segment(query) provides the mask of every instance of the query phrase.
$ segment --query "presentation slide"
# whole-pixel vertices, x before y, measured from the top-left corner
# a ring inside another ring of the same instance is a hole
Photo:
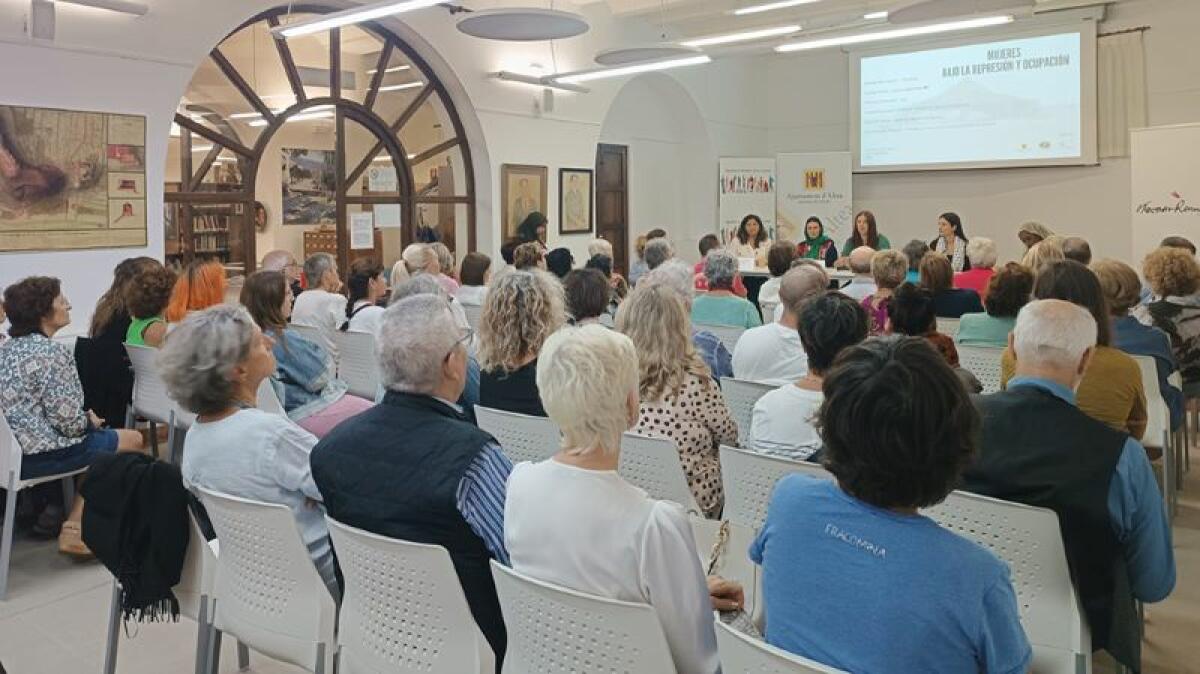
[[[862,56],[859,65],[859,165],[864,168],[950,164],[1015,162],[1020,164],[1084,157],[1085,149],[1081,140],[1081,33],[1071,33],[1008,39],[985,43],[877,56]]]

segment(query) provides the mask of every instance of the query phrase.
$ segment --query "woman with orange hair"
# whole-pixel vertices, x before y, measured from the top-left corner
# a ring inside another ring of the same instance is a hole
[[[178,279],[175,284],[164,315],[167,321],[171,323],[179,322],[190,312],[205,309],[223,302],[226,288],[226,281],[224,269],[220,263],[213,261],[193,261]]]

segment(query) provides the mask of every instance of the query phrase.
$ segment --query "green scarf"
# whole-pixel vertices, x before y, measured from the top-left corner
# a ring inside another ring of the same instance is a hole
[[[803,257],[810,259],[820,259],[821,255],[821,249],[826,243],[832,241],[825,235],[822,227],[820,236],[813,238],[808,238],[806,233],[805,244],[809,247]]]

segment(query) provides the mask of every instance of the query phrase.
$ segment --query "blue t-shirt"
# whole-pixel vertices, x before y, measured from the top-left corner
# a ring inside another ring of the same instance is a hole
[[[767,641],[780,648],[856,674],[911,672],[1024,674],[1032,661],[1032,650],[1022,628],[1008,567],[989,551],[945,529],[927,517],[902,515],[874,507],[845,494],[834,482],[791,474],[776,485],[762,531],[749,549],[751,558],[763,568]]]

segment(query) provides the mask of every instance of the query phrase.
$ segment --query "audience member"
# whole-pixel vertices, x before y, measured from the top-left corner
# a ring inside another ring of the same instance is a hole
[[[278,249],[269,252],[264,255],[259,266],[259,270],[278,271],[284,273],[293,292],[293,296],[299,296],[304,290],[301,280],[302,274],[302,267],[298,262],[296,258],[290,251]]]
[[[495,654],[498,672],[506,647],[505,629],[489,566],[491,558],[509,564],[503,540],[505,487],[512,466],[493,438],[473,425],[451,401],[459,398],[466,382],[468,330],[459,329],[443,298],[426,293],[402,298],[385,312],[378,350],[381,380],[387,391],[379,405],[337,427],[313,449],[310,461],[313,475],[330,517],[343,524],[390,538],[443,547],[449,553],[472,616]]]
[[[441,272],[441,265],[437,253],[430,244],[414,243],[406,247],[402,255],[407,271],[410,276],[425,272],[436,278]]]
[[[610,324],[604,327],[611,327],[611,317],[608,313],[611,291],[608,283],[603,274],[595,269],[577,269],[569,272],[563,280],[563,286],[567,310],[573,325],[584,325],[590,323],[602,323],[605,316],[610,318]]]
[[[1043,266],[1050,263],[1066,259],[1061,246],[1062,238],[1055,236],[1051,236],[1046,239],[1030,247],[1021,260],[1022,265],[1032,270],[1035,276],[1039,274]]]
[[[819,264],[802,265],[788,271],[783,277],[780,292],[783,313],[779,320],[745,331],[738,340],[734,350],[733,361],[734,375],[740,379],[782,386],[791,383],[804,376],[808,371],[807,358],[797,330],[802,307],[808,302],[823,293],[828,286],[828,276]]]
[[[1163,246],[1146,255],[1143,265],[1143,273],[1155,296],[1150,303],[1137,309],[1134,314],[1143,324],[1157,327],[1168,334],[1183,380],[1183,392],[1190,396],[1200,396],[1200,292],[1200,267],[1195,258],[1195,254],[1182,247]]]
[[[1017,233],[1019,239],[1025,246],[1027,251],[1045,239],[1056,236],[1054,232],[1047,227],[1038,222],[1030,221],[1021,225]]]
[[[914,239],[904,246],[903,251],[908,261],[908,269],[905,280],[910,283],[915,284],[919,284],[919,269],[920,263],[926,254],[930,251],[929,247],[925,242]]]
[[[562,285],[545,271],[512,271],[495,279],[484,303],[479,324],[479,361],[481,369],[480,404],[487,407],[536,416],[546,416],[536,386],[537,358],[545,339],[562,325],[566,317]]]
[[[1086,267],[1071,260],[1060,260],[1043,266],[1036,276],[1033,299],[1060,299],[1079,305],[1090,313],[1097,325],[1096,347],[1077,391],[1079,408],[1085,413],[1119,431],[1127,433],[1140,440],[1147,425],[1147,408],[1139,366],[1131,357],[1112,346],[1112,319],[1097,277]],[[1009,349],[1004,352],[1002,360],[1002,387],[1015,375],[1014,353]]]
[[[22,453],[20,480],[29,480],[74,471],[88,466],[101,456],[119,451],[142,451],[142,436],[138,431],[106,428],[106,421],[84,405],[84,396],[74,358],[68,349],[51,338],[70,323],[70,305],[57,278],[33,276],[8,286],[3,292],[3,303],[9,323],[9,339],[0,344],[0,407]],[[81,538],[82,499],[77,496],[66,519],[62,524],[58,542],[60,552],[85,558],[91,554]],[[15,508],[15,495],[10,491],[7,508]]]
[[[807,360],[807,373],[762,396],[753,407],[751,435],[751,448],[761,453],[794,460],[807,460],[822,447],[820,438],[813,424],[816,414],[823,400],[822,388],[824,376],[841,350],[860,342],[868,336],[868,316],[861,304],[838,291],[823,291],[823,295],[810,300],[803,306],[799,326],[799,336]]]
[[[515,249],[521,245],[521,240],[516,238],[511,238],[503,243],[500,250],[501,257],[505,264],[510,266],[514,265],[514,259]]]
[[[719,388],[691,343],[688,317],[676,293],[668,288],[655,285],[635,290],[622,305],[617,315],[617,329],[631,338],[637,350],[639,367],[640,416],[635,431],[643,435],[671,440],[678,449],[691,492],[706,516],[715,517],[722,511],[723,499],[718,449],[721,444],[736,444],[738,430]],[[726,251],[711,254],[733,259]]]
[[[454,278],[455,270],[455,263],[453,254],[445,244],[438,241],[429,244],[429,249],[435,254],[438,266],[436,274],[436,278],[443,286],[450,297],[456,296],[460,283]]]
[[[542,247],[537,241],[520,244],[514,252],[514,261],[513,265],[516,270],[524,271],[539,270],[545,270],[547,266],[545,256],[545,252]]]
[[[1183,421],[1185,399],[1182,391],[1169,383],[1169,376],[1178,369],[1169,336],[1160,329],[1142,324],[1131,314],[1131,310],[1138,306],[1141,284],[1135,269],[1121,262],[1109,259],[1101,259],[1089,267],[1096,274],[1113,320],[1112,345],[1128,354],[1150,356],[1155,360],[1159,389],[1170,411],[1172,430],[1176,430]],[[1154,394],[1147,390],[1146,395]]]
[[[875,216],[871,211],[862,210],[855,217],[855,226],[852,234],[843,245],[839,262],[844,266],[849,265],[849,257],[854,250],[862,247],[866,247],[876,251],[890,249],[890,243],[887,237],[879,233]]]
[[[701,260],[694,266],[694,274],[695,290],[699,292],[709,291],[708,280],[704,272],[705,266],[709,252],[720,250],[720,240],[716,234],[708,234],[701,238],[698,245]],[[746,297],[748,293],[740,274],[736,274],[733,283],[732,292],[739,297]],[[735,270],[737,265],[735,257]]]
[[[694,294],[693,274],[689,265],[679,259],[671,259],[643,277],[642,286],[662,286],[672,290],[684,306],[685,314],[690,317]],[[732,355],[716,335],[709,331],[698,329],[693,323],[691,327],[692,343],[703,361],[708,367],[714,379],[719,382],[721,378],[734,376],[732,364]]]
[[[738,258],[753,258],[755,267],[762,267],[766,266],[768,251],[773,244],[758,215],[749,214],[743,217],[730,242],[729,250]]]
[[[888,305],[888,322],[890,334],[897,334],[924,338],[938,351],[960,379],[969,392],[982,392],[982,386],[974,375],[960,366],[958,353],[953,339],[937,330],[934,296],[927,288],[906,283],[898,287]],[[947,262],[943,256],[929,256],[935,258]]]
[[[168,322],[173,323],[181,321],[189,312],[202,310],[225,301],[226,277],[224,269],[220,263],[215,261],[201,261],[197,260],[189,264],[184,272],[176,281],[164,315]]]
[[[318,345],[335,361],[338,353],[333,337],[346,318],[347,297],[341,293],[342,287],[335,258],[330,253],[314,253],[304,262],[304,274],[307,281],[307,290],[300,297],[296,298],[291,313],[291,324],[313,328],[317,331]],[[427,247],[422,247],[425,252],[430,252]]]
[[[612,244],[604,238],[595,238],[588,243],[587,252],[589,258],[599,255],[604,255],[612,259],[614,255]]]
[[[797,256],[795,243],[783,239],[774,243],[768,251],[766,264],[770,277],[760,287],[758,297],[759,306],[763,308],[763,316],[766,317],[780,303],[779,290],[783,276],[791,267],[792,262]]]
[[[705,259],[704,276],[707,282],[707,292],[693,300],[691,316],[692,323],[748,328],[761,325],[762,321],[757,308],[747,300],[734,294],[734,281],[739,278],[737,270],[738,263],[736,257],[724,250],[711,250]]]
[[[1177,248],[1187,250],[1194,256],[1197,252],[1196,246],[1187,238],[1180,236],[1167,236],[1160,243],[1160,247]]]
[[[573,269],[575,260],[569,249],[564,247],[560,247],[549,251],[545,256],[545,268],[557,278],[561,280]]]
[[[970,263],[970,269],[957,272],[953,275],[953,286],[960,289],[971,290],[977,293],[982,301],[986,301],[988,283],[993,275],[998,256],[996,245],[991,239],[984,237],[974,237],[965,247],[967,259]]]
[[[638,410],[638,357],[628,337],[594,326],[564,329],[548,338],[538,368],[538,384],[548,413],[564,434],[561,450],[546,462],[517,464],[509,477],[505,513],[505,541],[514,571],[589,594],[651,605],[657,614],[678,672],[715,673],[719,668],[711,611],[742,607],[741,586],[711,576],[706,583],[687,515],[678,504],[650,499],[644,491],[626,482],[618,472],[622,437]]]
[[[433,295],[448,303],[456,326],[461,330],[472,330],[465,313],[457,298],[450,298],[446,293],[444,287],[429,274],[419,273],[407,281],[393,288],[389,301],[389,306],[395,304],[408,297],[416,295]],[[467,381],[462,395],[457,402],[464,409],[464,413],[472,420],[474,419],[474,406],[479,404],[480,376],[480,367],[475,352],[476,347],[475,338],[467,341],[468,352]],[[382,398],[383,392],[381,391],[377,400]]]
[[[646,235],[639,235],[635,241],[635,258],[630,266],[628,282],[632,286],[636,286],[637,282],[649,271],[645,258],[645,251],[648,241]]]
[[[347,316],[338,328],[343,331],[367,332],[377,336],[384,309],[382,305],[388,295],[387,282],[383,275],[384,269],[373,257],[363,257],[355,260],[351,263],[346,283],[348,294],[345,311]]]
[[[536,243],[543,254],[547,249],[546,244],[548,220],[545,215],[537,211],[531,211],[517,227],[517,236],[522,243]]]
[[[810,216],[805,222],[805,239],[797,247],[796,252],[799,257],[821,261],[829,268],[835,267],[838,256],[836,243],[825,234],[823,224],[817,216]]]
[[[878,289],[872,275],[872,260],[876,252],[875,250],[865,246],[854,249],[850,254],[848,264],[854,275],[849,284],[842,288],[842,292],[848,296],[860,302],[875,294]]]
[[[675,254],[674,249],[670,242],[666,238],[661,237],[652,239],[647,242],[644,254],[644,258],[647,266],[647,271],[651,271],[655,269],[664,262],[673,258]]]
[[[600,272],[609,288],[609,299],[602,320],[607,327],[612,327],[616,312],[621,301],[627,296],[629,289],[623,278],[618,274],[612,272],[612,258],[599,252],[591,256],[585,264],[585,268]]]
[[[1134,437],[1108,427],[1077,408],[1075,390],[1080,388],[1099,340],[1096,319],[1083,307],[1062,300],[1044,299],[1027,304],[1021,311],[1010,339],[1015,375],[1005,391],[975,399],[983,421],[980,452],[963,476],[963,486],[971,492],[1054,510],[1058,516],[1069,567],[1090,627],[1092,649],[1106,649],[1120,662],[1136,670],[1140,667],[1140,622],[1133,599],[1151,603],[1164,599],[1175,585],[1175,570],[1170,529],[1147,453]]]
[[[929,244],[931,249],[943,255],[950,261],[953,272],[969,271],[972,267],[972,262],[967,251],[969,241],[965,234],[960,218],[956,213],[947,212],[938,217],[938,225],[939,235]]]
[[[167,324],[163,316],[176,280],[175,273],[171,270],[160,265],[149,266],[149,267],[135,277],[134,282],[128,286],[126,304],[130,321],[124,340],[127,344],[156,347],[160,346],[167,331]]]
[[[984,301],[985,312],[969,313],[961,316],[956,341],[960,345],[1005,348],[1008,343],[1008,337],[1013,328],[1020,309],[1029,301],[1034,283],[1034,276],[1031,270],[1015,262],[1009,262],[998,272],[991,276]]]
[[[289,324],[293,299],[285,277],[281,273],[262,271],[250,275],[242,291],[241,301],[259,328],[271,338],[276,368],[273,379],[279,382],[282,392],[280,399],[289,418],[317,437],[324,437],[336,424],[371,407],[370,401],[347,394],[347,385],[337,377],[333,357],[319,345],[303,336]]]
[[[1009,673],[1029,671],[1033,653],[1023,630],[1008,566],[984,548],[945,529],[918,511],[941,502],[955,487],[974,452],[981,422],[967,395],[944,360],[921,339],[881,337],[844,349],[825,377],[817,424],[824,447],[825,464],[836,480],[822,480],[795,473],[781,479],[775,487],[763,526],[749,554],[762,568],[767,643],[847,672],[974,672]]]
[[[293,513],[299,532],[317,569],[333,597],[339,597],[333,558],[320,497],[309,467],[309,455],[318,438],[276,414],[256,409],[258,386],[276,371],[272,339],[263,332],[243,307],[224,305],[193,313],[174,329],[158,358],[160,371],[172,399],[198,417],[186,434],[182,464],[183,482],[190,489],[200,487],[244,498],[289,506]],[[280,272],[259,272],[273,276],[289,292],[286,279]]]
[[[464,306],[481,306],[486,296],[488,286],[491,276],[491,260],[487,255],[477,252],[471,252],[464,257],[460,267],[459,277],[461,284],[455,299]]]
[[[98,300],[93,312],[88,336],[95,340],[108,342],[119,347],[128,331],[131,320],[128,304],[131,290],[136,286],[139,277],[152,270],[162,269],[163,265],[153,258],[141,256],[125,259],[115,267],[112,285]]]
[[[869,335],[874,336],[885,334],[887,319],[887,306],[896,287],[905,282],[908,261],[906,256],[898,251],[889,250],[876,252],[871,259],[871,274],[877,290],[860,301],[867,313],[869,321]]]
[[[1086,266],[1091,264],[1092,254],[1089,243],[1084,238],[1076,236],[1071,236],[1063,239],[1062,246],[1065,258],[1076,261]]]
[[[952,266],[948,257],[940,255],[926,255],[920,265],[920,285],[933,293],[935,314],[939,317],[956,319],[967,313],[980,312],[984,310],[978,294],[972,290],[954,288]]]
[[[646,235],[647,241],[650,241],[656,239],[667,239],[667,233],[664,229],[660,228],[655,228],[648,231]]]

